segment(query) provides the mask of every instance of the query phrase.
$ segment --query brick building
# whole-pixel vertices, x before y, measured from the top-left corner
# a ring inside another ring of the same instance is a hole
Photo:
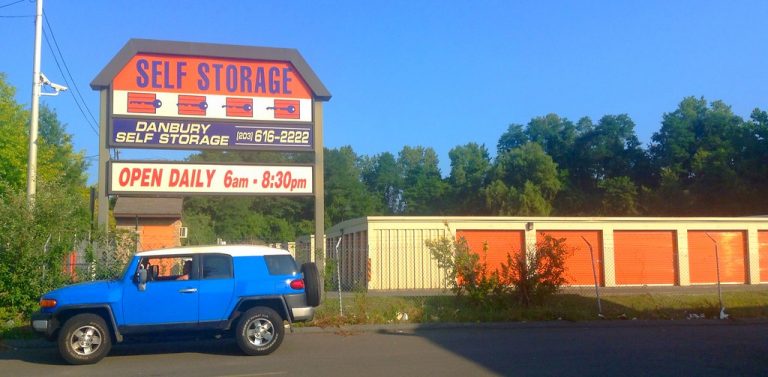
[[[174,247],[181,246],[180,235],[183,198],[152,198],[130,197],[119,197],[114,208],[114,213],[116,228],[138,232],[138,244],[137,251]]]

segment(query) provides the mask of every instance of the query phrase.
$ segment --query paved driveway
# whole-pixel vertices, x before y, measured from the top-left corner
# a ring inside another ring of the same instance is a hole
[[[413,326],[353,327],[342,330],[303,329],[288,336],[280,349],[267,357],[243,357],[232,340],[205,340],[160,342],[136,341],[114,347],[112,353],[98,364],[89,366],[70,366],[62,364],[52,344],[37,342],[10,342],[11,348],[0,352],[0,376],[7,376],[233,376],[482,376],[486,375],[539,376],[768,376],[768,321],[705,321],[656,322],[624,321],[570,323],[564,322],[497,324],[492,325],[423,327]]]

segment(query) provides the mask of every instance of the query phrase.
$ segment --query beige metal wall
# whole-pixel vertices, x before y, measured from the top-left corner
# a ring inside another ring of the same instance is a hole
[[[526,247],[535,245],[537,231],[599,231],[601,235],[602,257],[601,269],[603,286],[616,286],[614,243],[614,231],[672,231],[675,235],[675,249],[677,257],[675,268],[678,274],[676,284],[686,286],[691,284],[690,269],[690,254],[688,248],[688,235],[690,231],[743,231],[746,236],[745,265],[745,284],[761,284],[760,255],[758,235],[768,231],[768,218],[651,218],[497,217],[367,217],[345,221],[327,230],[326,249],[329,257],[336,258],[335,247],[337,240],[341,237],[340,252],[343,273],[342,282],[360,283],[361,279],[350,275],[364,275],[369,290],[439,289],[444,287],[444,274],[437,266],[425,244],[425,240],[443,237],[455,238],[458,230],[509,230],[524,231]]]
[[[300,264],[308,262],[316,262],[318,251],[315,250],[315,244],[314,235],[305,235],[297,238],[294,244],[295,256],[296,261]],[[323,252],[319,251],[321,253]]]

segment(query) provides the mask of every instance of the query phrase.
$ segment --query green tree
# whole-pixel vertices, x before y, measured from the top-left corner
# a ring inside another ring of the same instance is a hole
[[[365,156],[361,157],[361,170],[362,180],[365,184],[368,190],[378,197],[379,202],[383,204],[383,209],[379,212],[382,214],[399,214],[404,211],[403,194],[403,175],[394,155],[388,152],[386,152],[370,157]]]
[[[546,153],[552,157],[553,161],[562,167],[566,163],[576,138],[578,129],[572,122],[553,113],[543,116],[534,118],[524,127],[518,124],[513,124],[508,127],[507,131],[500,136],[497,146],[497,151],[498,155],[502,155],[512,149],[521,147],[529,142],[535,142],[539,144]]]
[[[557,165],[539,144],[531,142],[517,148],[511,149],[502,155],[498,156],[493,167],[491,184],[484,191],[487,209],[496,215],[549,215],[552,210],[552,202],[562,186],[557,169]]]
[[[444,207],[444,196],[447,190],[447,185],[442,179],[438,164],[437,155],[433,148],[419,146],[415,147],[405,146],[398,155],[398,163],[403,175],[403,190],[404,212],[408,215],[432,215],[441,213]]]
[[[74,195],[85,196],[85,189],[87,164],[83,152],[75,152],[72,143],[72,137],[66,131],[66,125],[60,122],[55,111],[43,104],[40,108],[38,139],[37,168],[37,181],[58,182],[61,188]],[[14,99],[15,89],[5,82],[5,75],[0,72],[0,181],[5,182],[10,188],[21,189],[26,188],[29,135],[29,112],[25,111]]]
[[[552,113],[545,116],[532,119],[528,124],[526,131],[529,141],[538,143],[548,155],[550,155],[555,163],[562,167],[570,156],[568,153],[572,148],[576,138],[576,126],[569,120]]]
[[[350,146],[345,146],[338,149],[325,150],[325,201],[327,218],[332,225],[344,220],[369,215],[381,207],[381,203],[377,201],[377,198],[366,189],[361,177],[362,172],[358,162],[358,157]]]
[[[497,144],[497,155],[501,155],[512,149],[520,147],[530,141],[524,126],[520,124],[512,124],[508,126],[507,131],[501,135]]]
[[[745,205],[752,209],[752,214],[768,213],[768,203],[765,199],[765,194],[768,190],[768,155],[768,112],[755,108],[750,116],[750,120],[746,122],[742,137],[742,150],[736,168],[739,176],[746,182],[749,189],[743,199]]]
[[[4,182],[12,188],[21,189],[26,188],[26,175],[28,140],[28,128],[27,124],[29,116],[22,106],[15,101],[15,88],[7,84],[5,74],[0,73],[0,182]]]
[[[626,215],[631,216],[638,215],[638,189],[629,177],[623,176],[619,177],[609,178],[603,180],[598,183],[598,187],[601,191],[602,195],[602,209],[601,214],[608,216],[622,216]]]
[[[595,126],[589,118],[582,118],[576,127],[578,134],[564,164],[568,174],[566,187],[556,201],[560,213],[572,215],[585,215],[594,214],[599,211],[604,214],[604,204],[611,203],[609,212],[615,215],[636,214],[640,206],[627,207],[628,213],[617,213],[616,197],[605,198],[606,193],[613,196],[614,190],[605,190],[609,187],[614,188],[620,182],[636,187],[649,184],[650,176],[650,162],[635,133],[635,123],[626,115],[604,115]]]
[[[85,172],[88,167],[83,151],[75,152],[72,143],[72,136],[66,132],[66,124],[61,123],[55,111],[44,104],[40,109],[39,125],[38,174],[48,181],[57,180],[65,187],[77,189],[83,193],[87,179]]]
[[[459,215],[479,215],[485,213],[484,206],[484,199],[481,192],[484,186],[487,175],[490,170],[490,159],[486,146],[475,143],[469,143],[463,146],[459,146],[455,147],[449,151],[449,156],[451,160],[451,173],[448,180],[452,191],[452,204],[450,204],[453,213]]]
[[[199,245],[214,244],[216,241],[216,234],[214,233],[212,220],[208,214],[202,213],[197,213],[193,212],[189,213],[185,209],[182,220],[183,224],[188,228],[188,237],[185,242],[186,245]]]
[[[514,215],[519,214],[519,196],[517,190],[513,187],[508,187],[503,181],[496,179],[483,189],[483,194],[485,197],[486,207],[489,212],[494,215]]]
[[[674,215],[734,215],[752,212],[751,203],[746,203],[742,200],[722,200],[726,198],[737,198],[748,197],[748,184],[739,173],[738,166],[743,149],[747,144],[745,137],[748,127],[741,118],[733,114],[732,109],[721,101],[714,101],[708,105],[704,98],[687,97],[679,104],[678,109],[671,113],[664,114],[661,129],[652,136],[653,143],[650,148],[656,171],[667,171],[667,182],[673,182],[690,195],[690,205]],[[663,206],[656,211],[665,212]],[[663,203],[663,198],[659,198],[658,203]]]

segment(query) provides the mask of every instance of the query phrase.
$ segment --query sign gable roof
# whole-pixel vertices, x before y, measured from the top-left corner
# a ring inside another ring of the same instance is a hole
[[[134,56],[140,53],[207,57],[290,62],[310,88],[316,100],[321,101],[328,101],[331,97],[330,93],[304,59],[296,49],[246,46],[202,43],[169,41],[141,39],[130,39],[124,46],[90,84],[93,90],[102,90],[108,88],[115,77]]]

